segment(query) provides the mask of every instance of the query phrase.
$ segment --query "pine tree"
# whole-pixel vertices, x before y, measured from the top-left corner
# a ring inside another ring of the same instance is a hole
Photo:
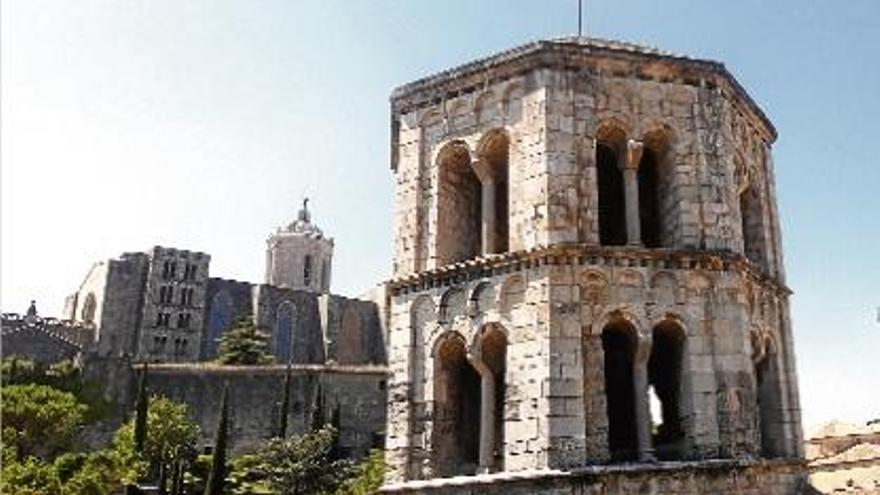
[[[228,428],[228,386],[225,386],[222,395],[220,417],[218,423],[210,470],[206,486],[205,495],[222,495],[227,470],[226,455]]]
[[[274,361],[269,349],[268,335],[255,325],[251,317],[245,315],[238,320],[233,329],[223,334],[220,339],[217,356],[217,361],[222,364],[239,365],[267,365]]]
[[[280,423],[277,437],[285,438],[287,433],[290,396],[291,378],[291,366],[289,362],[286,369],[284,384],[284,388],[282,397],[282,401],[280,409]]]
[[[146,437],[147,429],[148,401],[147,384],[148,364],[144,363],[141,373],[139,382],[136,406],[136,414],[134,430],[134,437],[135,451],[140,454],[143,454]]]

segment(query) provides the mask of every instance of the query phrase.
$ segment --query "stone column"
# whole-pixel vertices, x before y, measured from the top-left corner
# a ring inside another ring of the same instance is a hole
[[[653,450],[651,432],[651,420],[649,390],[648,363],[651,351],[651,342],[647,339],[640,339],[636,351],[634,363],[633,378],[634,398],[637,434],[637,445],[640,462],[650,462],[655,460]]]
[[[495,240],[496,222],[496,189],[495,178],[492,172],[490,163],[484,159],[478,159],[473,162],[472,166],[481,184],[481,250],[483,255],[494,253],[496,244]]]
[[[631,246],[641,246],[641,240],[639,202],[638,169],[643,150],[643,142],[630,139],[627,143],[624,162],[620,164],[623,170],[625,197],[627,236],[627,244]]]
[[[481,226],[482,228],[482,254],[491,254],[495,252],[496,242],[496,185],[493,180],[483,181],[481,186],[482,216]]]
[[[470,361],[481,377],[481,402],[479,448],[479,465],[478,474],[490,473],[494,463],[495,435],[495,376],[491,369],[482,360],[480,356],[476,356]]]

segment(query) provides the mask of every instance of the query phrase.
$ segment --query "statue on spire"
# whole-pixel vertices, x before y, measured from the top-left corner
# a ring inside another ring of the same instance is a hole
[[[310,213],[308,210],[308,206],[309,198],[304,196],[302,207],[298,214],[298,220],[303,222],[310,223]]]

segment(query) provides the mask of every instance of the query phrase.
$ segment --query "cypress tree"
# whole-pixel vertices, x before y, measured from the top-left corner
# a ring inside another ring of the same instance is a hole
[[[312,416],[312,423],[311,425],[312,431],[317,432],[326,424],[326,419],[324,413],[324,398],[322,388],[319,382],[317,387],[315,403]]]
[[[228,386],[224,386],[221,401],[221,410],[216,433],[214,450],[212,456],[210,471],[206,485],[205,495],[222,495],[226,474],[226,448],[228,431]]]
[[[284,388],[282,397],[282,401],[280,409],[280,422],[279,426],[278,437],[285,438],[287,433],[290,396],[291,376],[291,366],[289,362],[286,369],[284,384]]]
[[[140,454],[143,454],[147,430],[147,425],[148,403],[147,384],[148,364],[144,363],[141,373],[139,382],[136,406],[136,413],[134,429],[134,435],[135,451]]]

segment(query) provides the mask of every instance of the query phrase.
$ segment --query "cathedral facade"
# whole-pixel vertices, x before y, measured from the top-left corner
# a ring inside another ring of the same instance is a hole
[[[95,263],[77,291],[67,298],[63,318],[74,326],[92,328],[92,339],[83,342],[86,352],[105,357],[125,357],[136,362],[181,363],[215,360],[221,336],[234,327],[237,319],[248,318],[268,335],[271,351],[279,364],[320,364],[328,362],[353,365],[385,363],[378,306],[373,302],[330,294],[333,243],[312,220],[305,202],[293,222],[268,237],[265,283],[255,284],[209,276],[210,254],[157,246],[148,252],[124,254],[117,258]]]
[[[577,471],[596,466],[674,466],[684,462],[699,470],[716,462],[768,462],[789,474],[768,480],[754,474],[760,493],[793,493],[802,456],[800,412],[771,153],[777,130],[724,65],[626,43],[583,38],[535,42],[404,85],[392,93],[392,172],[395,178],[394,275],[389,284],[388,348],[390,373],[387,442],[392,492],[470,493],[480,481],[443,484],[445,477],[487,475],[502,494],[506,477],[549,470]],[[581,480],[585,494],[601,485],[615,493],[642,493],[630,488]],[[735,487],[727,474],[702,486],[713,493]],[[545,493],[527,482],[522,493]],[[660,484],[663,494],[685,490]]]

